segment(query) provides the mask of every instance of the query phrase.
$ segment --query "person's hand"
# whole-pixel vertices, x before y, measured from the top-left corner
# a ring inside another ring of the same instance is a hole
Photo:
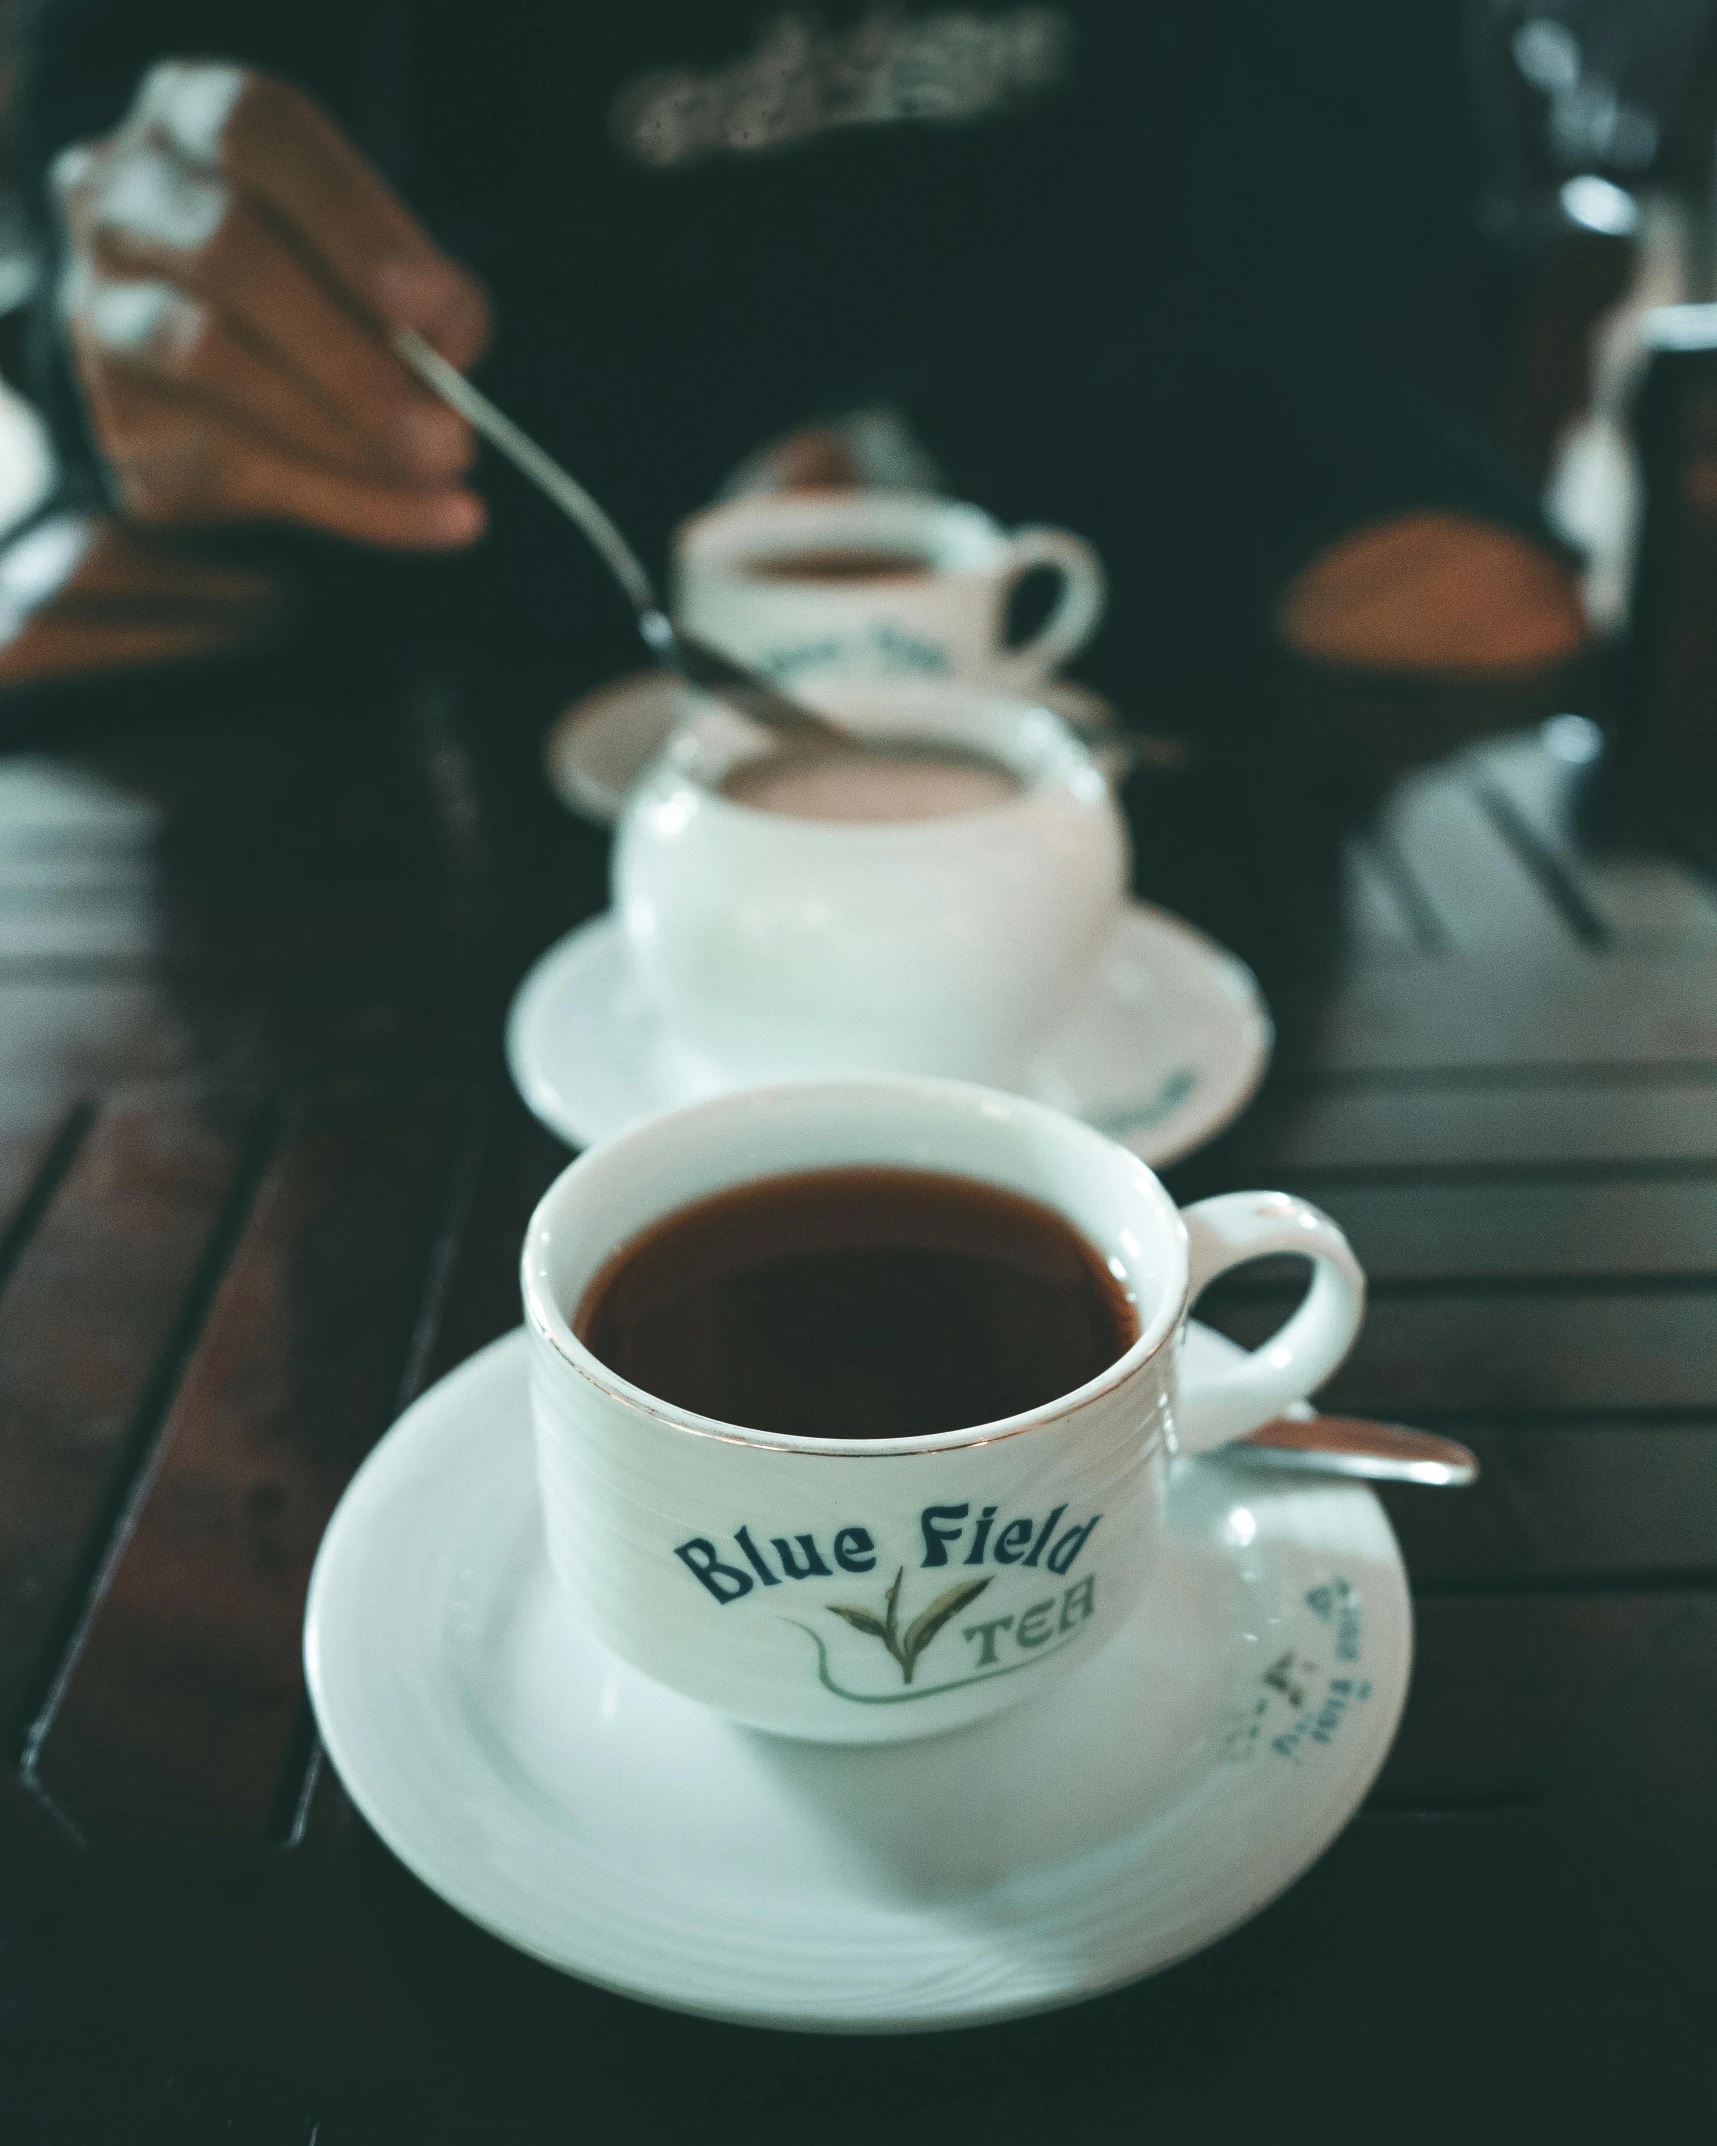
[[[0,690],[255,651],[280,640],[291,608],[287,593],[276,577],[205,556],[195,539],[66,511],[36,522],[0,550]]]
[[[178,526],[243,521],[284,521],[374,546],[445,549],[469,543],[483,527],[483,503],[462,482],[475,448],[466,425],[425,391],[386,344],[390,327],[412,325],[462,370],[482,351],[490,328],[487,302],[477,282],[437,248],[372,168],[318,107],[284,82],[222,62],[178,60],[154,66],[114,134],[63,151],[51,174],[69,241],[60,302],[91,422],[126,514],[140,522]]]

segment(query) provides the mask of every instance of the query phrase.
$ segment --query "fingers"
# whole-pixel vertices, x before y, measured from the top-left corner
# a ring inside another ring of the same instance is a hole
[[[97,345],[115,381],[171,396],[189,412],[203,411],[255,432],[275,448],[328,470],[388,483],[413,482],[435,488],[463,475],[473,457],[470,438],[440,428],[418,440],[416,453],[383,453],[337,409],[208,307],[165,284],[95,282],[77,313],[78,337],[86,355]]]
[[[245,423],[205,405],[194,405],[138,375],[113,367],[85,375],[85,384],[124,506],[139,520],[171,526],[281,520],[362,543],[393,549],[444,550],[470,543],[483,529],[484,507],[476,494],[457,486],[426,487],[382,481],[284,449]]]
[[[246,457],[243,479],[234,489],[236,519],[270,518],[319,529],[354,542],[386,549],[436,551],[462,548],[474,541],[484,528],[485,510],[480,497],[465,489],[426,494],[415,489],[383,486],[328,475],[266,449]]]
[[[65,600],[88,601],[91,606],[153,605],[186,613],[279,614],[283,601],[283,585],[279,574],[208,555],[206,542],[143,529],[108,518],[92,518],[85,523],[92,538],[78,563],[73,581],[61,592]]]
[[[249,651],[274,639],[273,629],[254,634],[246,622],[167,620],[163,621],[95,619],[74,608],[52,610],[24,621],[0,620],[0,687],[14,689],[66,679],[95,677]]]
[[[396,358],[332,298],[281,238],[241,197],[209,221],[183,205],[183,192],[164,158],[130,159],[111,184],[92,183],[80,212],[88,277],[68,279],[68,306],[82,306],[85,327],[117,361],[210,387],[224,384],[229,399],[251,387],[266,394],[273,424],[282,406],[316,403],[350,439],[368,446],[377,465],[398,476],[445,477],[468,467],[474,444],[466,425],[408,378]],[[179,293],[166,309],[125,293]],[[245,366],[235,354],[242,348],[256,361]]]
[[[168,548],[114,522],[60,515],[38,525],[0,553],[0,685],[10,686],[265,646],[279,636],[288,611],[287,590],[274,578],[201,560],[179,547]]]
[[[106,140],[64,151],[52,174],[72,246],[60,297],[95,429],[130,513],[162,524],[277,518],[385,547],[442,548],[470,541],[482,528],[482,504],[458,482],[476,453],[469,427],[431,396],[386,344],[390,324],[412,324],[461,367],[478,355],[489,329],[481,288],[435,247],[380,178],[315,105],[279,81],[221,63],[178,61],[151,70],[124,125]]]
[[[488,304],[477,282],[436,248],[378,174],[316,105],[288,85],[263,74],[214,63],[174,61],[153,68],[140,91],[135,117],[140,129],[158,132],[187,164],[218,169],[280,219],[361,313],[387,326],[415,326],[461,369],[473,362],[488,338]]]

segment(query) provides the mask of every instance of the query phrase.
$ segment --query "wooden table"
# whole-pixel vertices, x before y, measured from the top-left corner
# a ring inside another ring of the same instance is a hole
[[[1455,2128],[1468,2140],[1710,2135],[1717,1830],[1717,898],[1696,857],[1586,855],[1569,832],[1582,726],[1507,737],[1359,804],[1298,746],[1214,753],[1197,774],[1134,786],[1140,886],[1225,937],[1257,965],[1283,1028],[1277,1070],[1244,1122],[1173,1176],[1181,1197],[1250,1182],[1307,1192],[1343,1221],[1377,1284],[1367,1332],[1332,1393],[1341,1406],[1458,1431],[1485,1461],[1476,1491],[1389,1496],[1417,1595],[1419,1656],[1400,1740],[1363,1815],[1286,1899],[1190,1965],[1069,2014],[949,2037],[861,2043],[726,2030],[611,1998],[528,1963],[445,1909],[376,1844],[318,1759],[298,1663],[303,1589],[320,1530],[351,1471],[411,1395],[517,1317],[513,1263],[524,1217],[565,1154],[511,1099],[499,1058],[500,1013],[529,958],[605,899],[606,843],[546,797],[535,755],[561,679],[468,683],[432,664],[123,686],[69,696],[0,767],[0,1712],[0,2137],[36,2146],[89,2141],[779,2140],[1411,2138]],[[1232,1330],[1276,1316],[1270,1275],[1228,1299]]]

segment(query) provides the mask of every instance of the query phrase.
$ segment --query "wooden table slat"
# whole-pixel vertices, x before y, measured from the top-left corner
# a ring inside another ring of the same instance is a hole
[[[1683,949],[1666,952],[1593,951],[1545,938],[1462,956],[1355,957],[1320,1026],[1315,1063],[1323,1072],[1470,1072],[1507,1065],[1523,1073],[1552,1069],[1717,1066],[1717,950]]]
[[[1659,1411],[1717,1414],[1717,1289],[1651,1291],[1588,1289],[1548,1292],[1482,1289],[1376,1297],[1354,1352],[1321,1397],[1330,1408],[1401,1419],[1582,1416]]]
[[[1546,848],[1602,922],[1611,944],[1637,947],[1717,944],[1717,891],[1678,859],[1644,854],[1594,854],[1578,845],[1574,831],[1574,798],[1584,768],[1552,752],[1537,735],[1515,735],[1474,750],[1469,763],[1480,783],[1498,793]]]
[[[51,1198],[95,1115],[87,1106],[70,1108],[38,1097],[33,1103],[20,1098],[0,1121],[0,1284],[26,1241],[39,1211]]]
[[[425,1383],[433,1382],[484,1345],[521,1322],[519,1262],[525,1227],[541,1195],[572,1158],[563,1141],[536,1122],[510,1087],[494,1098],[485,1115],[485,1139],[460,1231],[456,1262],[447,1280],[444,1308],[424,1372]]]
[[[1342,862],[1342,912],[1344,940],[1373,951],[1422,949],[1427,942],[1400,890],[1380,860],[1375,845],[1355,836],[1344,846]]]
[[[451,1098],[315,1104],[289,1130],[267,1173],[169,1412],[129,1532],[33,1747],[34,1778],[87,1835],[150,1832],[265,1837],[296,1796],[286,1773],[303,1716],[300,1627],[310,1562],[339,1492],[393,1414],[447,1184],[459,1115]]]
[[[1717,1163],[1717,1078],[1676,1075],[1637,1080],[1533,1080],[1487,1083],[1337,1085],[1270,1099],[1242,1135],[1259,1164],[1284,1172],[1406,1172],[1450,1167],[1474,1174],[1490,1169],[1566,1165]]]
[[[217,1241],[255,1132],[254,1116],[229,1109],[147,1106],[104,1113],[78,1149],[0,1293],[0,1720],[21,1737],[22,1714],[53,1669],[46,1652],[74,1608],[71,1591],[103,1549],[102,1522],[110,1523],[162,1377],[171,1370],[194,1286]]]
[[[1703,1603],[1700,1595],[1666,1593],[1549,1596],[1476,1594],[1434,1598],[1417,1603],[1414,1677],[1399,1735],[1371,1797],[1374,1807],[1415,1808],[1530,1801],[1542,1795],[1573,1751],[1679,1622]]]
[[[0,858],[56,860],[147,856],[164,818],[158,804],[100,770],[65,754],[13,752],[0,759]]]
[[[126,973],[90,975],[52,961],[24,964],[0,974],[5,1017],[0,1023],[0,1085],[15,1093],[37,1092],[61,1101],[72,1095],[103,1092],[117,1083],[152,1081],[183,1075],[195,1065],[196,1039],[158,982]]]
[[[1477,1485],[1450,1494],[1391,1486],[1382,1492],[1416,1591],[1450,1591],[1512,1586],[1540,1590],[1674,1583],[1710,1585],[1717,1601],[1717,1425],[1709,1424],[1466,1431],[1483,1469]]]
[[[0,963],[106,964],[121,963],[141,964],[161,946],[161,933],[153,916],[129,902],[47,905],[0,901]]]
[[[1568,945],[1575,940],[1567,917],[1473,792],[1460,766],[1442,765],[1403,780],[1379,817],[1380,834],[1393,846],[1450,944],[1461,949]]]
[[[1454,1419],[1474,1423],[1521,1421],[1589,1423],[1630,1416],[1642,1422],[1717,1416],[1717,1288],[1701,1284],[1553,1287],[1492,1281],[1453,1286],[1398,1286],[1373,1292],[1363,1329],[1348,1358],[1318,1397],[1329,1410],[1408,1421]],[[1279,1326],[1297,1299],[1298,1289],[1221,1284],[1200,1299],[1198,1315],[1246,1346],[1256,1346]]]
[[[1671,1277],[1704,1277],[1717,1282],[1717,1173],[1671,1179],[1630,1177],[1569,1183],[1330,1185],[1291,1181],[1288,1189],[1308,1192],[1339,1221],[1374,1283]]]

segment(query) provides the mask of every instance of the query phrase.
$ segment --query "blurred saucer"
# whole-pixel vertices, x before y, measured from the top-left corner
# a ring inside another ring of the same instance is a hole
[[[622,678],[587,694],[567,708],[548,732],[544,747],[544,765],[551,787],[570,810],[602,827],[614,824],[640,774],[666,745],[686,697],[678,683],[660,670],[646,670]]]
[[[968,2026],[1065,2005],[1172,1965],[1257,1913],[1320,1856],[1357,1808],[1389,1750],[1408,1681],[1413,1627],[1401,1557],[1382,1509],[1364,1486],[1227,1468],[1216,1458],[1176,1462],[1144,1613],[1056,1689],[964,1730],[872,1748],[809,1745],[750,1731],[646,1678],[593,1641],[550,1576],[541,1540],[522,1330],[485,1349],[422,1396],[378,1445],[344,1494],[315,1561],[304,1630],[308,1685],[327,1752],[368,1824],[417,1877],[484,1929],[552,1966],[645,2001],[728,2021],[810,2031],[885,2032]],[[1194,1324],[1188,1356],[1232,1346]]]
[[[1255,980],[1239,959],[1168,912],[1132,902],[1123,912],[1094,988],[1041,1053],[1023,1090],[1110,1133],[1153,1167],[1165,1166],[1211,1139],[1246,1107],[1268,1064],[1273,1030]],[[509,1065],[520,1094],[539,1119],[574,1146],[587,1146],[632,1123],[713,1092],[691,1085],[632,975],[619,918],[610,911],[577,928],[548,950],[525,976],[509,1011],[506,1040]]]
[[[634,784],[665,744],[691,697],[674,679],[660,670],[646,670],[621,678],[591,692],[569,706],[549,730],[544,745],[544,766],[551,786],[568,809],[600,826],[615,823]],[[1027,694],[1060,715],[1079,736],[1101,766],[1105,766],[1105,742],[1118,730],[1114,707],[1088,689],[1068,681],[1050,681]]]

